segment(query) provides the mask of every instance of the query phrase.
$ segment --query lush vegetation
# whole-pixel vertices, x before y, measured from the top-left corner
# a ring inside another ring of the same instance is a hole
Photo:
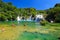
[[[36,9],[32,8],[19,8],[19,9],[12,5],[12,3],[8,2],[9,3],[5,3],[0,0],[0,21],[12,20],[16,20],[16,18],[18,15],[23,17],[27,17],[26,18],[31,15],[33,15],[33,17],[36,13]]]
[[[18,15],[26,18],[30,16],[31,14],[33,18],[34,17],[35,17],[36,14],[41,14],[41,13],[45,15],[43,16],[47,19],[46,20],[50,22],[51,20],[55,22],[60,22],[60,4],[57,4],[52,8],[45,10],[37,10],[34,8],[17,8],[14,6],[13,6],[11,2],[6,3],[1,0],[0,1],[0,21],[4,21],[9,20],[9,21],[13,20],[17,20],[16,19]]]
[[[57,4],[53,7],[55,8],[51,8],[47,10],[46,10],[48,15],[47,15],[46,19],[49,21],[53,20],[55,22],[59,22],[60,24],[60,4]]]

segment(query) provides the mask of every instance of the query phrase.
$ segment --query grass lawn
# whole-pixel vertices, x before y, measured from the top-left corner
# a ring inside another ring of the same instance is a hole
[[[34,23],[32,23],[30,25],[16,25],[16,24],[12,24],[10,25],[10,24],[6,24],[6,23],[0,23],[0,40],[58,40],[60,38],[60,23],[50,23],[50,24],[47,24],[44,26],[33,25]],[[28,23],[25,23],[25,24],[28,24]],[[32,26],[31,26],[32,25]]]

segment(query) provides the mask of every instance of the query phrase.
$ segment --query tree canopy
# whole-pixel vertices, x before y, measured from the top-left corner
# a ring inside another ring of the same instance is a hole
[[[40,13],[45,14],[47,14],[46,19],[46,20],[50,21],[53,20],[55,22],[60,22],[60,3],[57,4],[52,8],[45,10],[37,10],[34,8],[17,8],[14,6],[13,6],[11,2],[8,2],[6,3],[1,0],[0,1],[0,21],[4,21],[9,20],[9,21],[13,20],[17,20],[16,19],[18,15],[23,17],[27,17],[26,18],[32,15],[33,17],[37,14],[42,14]]]
[[[55,22],[60,22],[60,4],[57,4],[53,7],[55,8],[48,9],[47,12],[48,15],[47,15],[46,19],[49,21],[53,20]]]

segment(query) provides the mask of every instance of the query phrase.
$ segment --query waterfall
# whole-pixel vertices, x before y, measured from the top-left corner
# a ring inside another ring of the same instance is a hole
[[[35,20],[36,22],[40,22],[40,20],[44,19],[44,18],[42,14],[38,15],[40,14],[36,15],[36,19]]]
[[[31,15],[28,19],[27,17],[27,21],[32,21]]]
[[[37,14],[39,15],[36,15],[35,20],[32,19],[32,16],[28,17],[28,18],[23,20],[22,17],[17,16],[17,20],[19,24],[19,21],[31,21],[40,22],[40,20],[44,19],[43,15],[39,14],[41,15]]]
[[[17,20],[19,25],[19,22],[21,19],[18,15]]]

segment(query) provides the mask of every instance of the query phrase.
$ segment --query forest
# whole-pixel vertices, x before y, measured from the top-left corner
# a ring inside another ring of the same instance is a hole
[[[16,19],[18,15],[23,17],[27,18],[32,15],[32,17],[35,17],[36,14],[41,14],[42,13],[45,17],[45,18],[49,23],[51,19],[52,20],[55,22],[60,23],[60,3],[58,3],[52,8],[51,8],[44,10],[37,10],[34,8],[18,8],[14,6],[13,6],[11,2],[8,2],[6,3],[1,0],[0,1],[0,21],[6,21],[7,20],[12,21],[16,20]]]

